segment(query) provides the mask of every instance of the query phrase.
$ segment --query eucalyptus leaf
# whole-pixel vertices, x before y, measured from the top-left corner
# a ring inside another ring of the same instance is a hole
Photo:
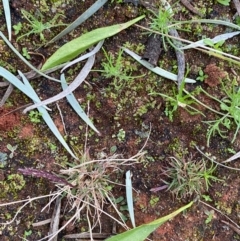
[[[96,29],[92,31],[88,32],[73,40],[67,43],[58,49],[45,63],[42,67],[42,71],[56,66],[63,63],[67,62],[73,59],[90,47],[95,44],[104,39],[112,36],[127,28],[133,24],[144,18],[144,15],[122,24],[118,24],[111,26]]]
[[[38,102],[38,98],[33,94],[32,93],[30,89],[26,86],[15,76],[7,70],[4,68],[0,66],[0,76],[1,76],[16,87],[31,99],[35,102]]]
[[[227,163],[237,159],[240,158],[240,152],[239,152],[235,154],[226,160],[221,163]]]
[[[78,58],[68,63],[62,68],[61,73],[66,69],[75,64],[81,61],[86,59],[95,54],[100,50],[104,42],[104,40],[100,41],[96,47],[91,51],[90,52],[85,54],[82,56],[81,56]]]

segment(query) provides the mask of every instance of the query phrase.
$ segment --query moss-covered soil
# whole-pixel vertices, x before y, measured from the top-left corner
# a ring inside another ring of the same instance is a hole
[[[102,155],[110,156],[113,151],[128,158],[136,154],[143,146],[150,135],[145,147],[145,157],[137,164],[126,167],[122,167],[122,171],[112,176],[112,180],[123,184],[125,179],[124,171],[131,170],[134,190],[134,202],[136,226],[168,214],[194,199],[196,201],[191,208],[154,231],[149,238],[155,241],[185,240],[192,241],[231,241],[240,240],[240,233],[222,221],[229,221],[227,217],[240,226],[240,176],[238,171],[218,166],[212,175],[223,181],[211,182],[208,191],[204,185],[197,200],[196,195],[184,198],[177,198],[169,191],[152,192],[150,189],[164,185],[163,179],[168,181],[162,170],[169,165],[169,157],[173,156],[186,161],[197,161],[204,158],[196,149],[195,145],[221,163],[232,155],[232,151],[240,151],[240,140],[238,134],[235,143],[231,143],[236,126],[225,133],[226,139],[217,134],[211,138],[209,147],[207,147],[207,124],[202,121],[215,120],[218,116],[203,107],[196,105],[205,115],[191,115],[183,108],[179,107],[173,114],[173,122],[166,115],[166,109],[171,107],[160,95],[148,95],[155,92],[171,95],[178,92],[176,86],[172,81],[164,79],[152,73],[140,65],[130,57],[123,53],[124,66],[132,76],[141,76],[122,83],[117,79],[104,77],[101,72],[91,72],[84,83],[73,93],[102,135],[98,135],[88,128],[87,145],[91,159],[97,159]],[[19,109],[31,101],[19,91],[15,89],[6,103],[0,110],[0,153],[8,155],[6,160],[1,159],[0,180],[0,204],[45,195],[56,190],[55,185],[49,181],[41,178],[23,176],[18,172],[18,168],[31,167],[51,172],[58,173],[60,166],[66,166],[67,162],[74,164],[75,162],[57,141],[43,121],[36,123]],[[23,27],[17,36],[13,31],[12,44],[22,53],[23,47],[32,52],[30,62],[36,67],[43,61],[43,57],[47,58],[63,44],[88,31],[101,27],[125,22],[141,14],[146,14],[146,18],[138,23],[143,26],[148,26],[151,15],[145,7],[108,1],[102,8],[83,24],[61,40],[46,47],[41,46],[40,34],[33,34],[16,41],[17,37],[29,31],[29,27],[22,15],[21,8],[37,16],[39,10],[43,16],[43,22],[49,22],[56,13],[62,14],[56,22],[71,23],[96,1],[92,0],[80,1],[32,1],[14,0],[10,2],[13,26],[22,23]],[[195,84],[187,84],[186,89],[191,92],[200,86],[209,93],[219,99],[223,97],[222,87],[219,83],[219,75],[226,86],[235,85],[236,91],[240,83],[240,69],[238,65],[231,64],[196,50],[186,50],[185,56],[189,69],[188,77],[195,79],[199,76],[199,70],[203,70],[208,77],[204,82],[199,81]],[[35,201],[23,208],[13,223],[6,225],[0,225],[0,241],[17,241],[24,237],[28,240],[39,240],[48,234],[49,224],[33,227],[33,223],[51,218],[54,204],[42,211],[50,199],[44,198]],[[55,103],[48,106],[52,108],[51,115],[60,132],[65,136],[68,143],[79,157],[83,153],[86,141],[86,125],[76,114],[65,99],[58,102],[59,109]],[[115,36],[105,40],[104,49],[116,58],[120,46],[127,46],[142,56],[148,35],[135,25]],[[232,22],[236,10],[233,5],[223,6],[214,1],[191,1],[203,14],[204,18],[228,20]],[[229,31],[227,27],[193,24],[190,32],[179,31],[180,37],[194,41],[206,37],[211,37]],[[18,69],[24,72],[30,71],[0,39],[0,64],[16,75]],[[60,92],[60,84],[42,78],[30,81],[43,100]],[[169,47],[167,51],[162,51],[158,64],[169,71],[177,73],[175,51]],[[170,1],[175,12],[174,20],[187,20],[200,17],[186,9],[179,1]],[[87,219],[82,219],[70,224],[58,237],[60,241],[64,235],[88,231]],[[0,223],[11,221],[21,204],[0,207]],[[225,42],[223,50],[239,57],[239,35]],[[112,233],[113,221],[103,215],[101,220],[103,233]],[[71,216],[67,209],[67,201],[63,199],[60,223],[61,227]],[[58,27],[43,31],[44,38],[48,41],[65,27]],[[102,63],[107,61],[102,50],[96,55],[95,70],[103,69]],[[201,94],[197,97],[207,105],[219,111],[219,105],[214,101]],[[114,185],[112,191],[115,198],[125,197],[125,190],[123,186]],[[83,65],[79,64],[67,72],[66,76],[69,81],[73,80]],[[0,30],[7,35],[4,13],[0,2]],[[239,160],[228,163],[230,167],[240,168]],[[104,207],[105,212],[114,213],[107,202]],[[127,224],[131,227],[128,211],[122,211],[127,218]],[[116,233],[124,231],[122,227],[116,225]],[[9,148],[17,146],[11,157]],[[0,88],[0,97],[4,94],[6,88]],[[212,163],[205,158],[208,169]],[[93,231],[100,232],[98,225]],[[125,202],[118,205],[124,209]],[[225,71],[228,75],[228,79],[225,78]],[[59,73],[51,74],[58,77]]]

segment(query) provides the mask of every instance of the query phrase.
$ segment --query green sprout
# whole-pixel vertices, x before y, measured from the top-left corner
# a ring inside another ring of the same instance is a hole
[[[117,135],[117,140],[118,138],[119,142],[123,142],[125,139],[125,134],[126,134],[124,130],[122,129],[120,129]]]
[[[23,54],[22,54],[26,59],[30,60],[31,58],[26,47],[24,47],[23,46],[22,51]]]
[[[168,34],[169,29],[168,24],[172,22],[172,17],[173,15],[170,9],[167,10],[167,11],[160,8],[159,7],[159,12],[157,13],[153,12],[155,11],[150,11],[153,13],[154,17],[155,18],[150,18],[152,19],[152,23],[150,24],[150,28],[155,31],[159,31],[159,32],[164,34]],[[173,45],[172,41],[164,36],[162,36],[163,44],[165,50],[167,49],[165,39],[166,39],[168,43],[172,46],[174,46]]]
[[[214,214],[214,210],[209,211],[207,210],[206,209],[205,213],[207,216],[206,220],[205,221],[206,224],[210,223],[212,221]]]
[[[151,195],[150,203],[151,207],[154,207],[157,203],[159,201],[159,197],[157,197],[153,195],[152,197]]]
[[[33,111],[33,110],[29,112],[30,121],[34,123],[40,123],[41,122],[41,118],[42,114],[40,112],[36,111]]]
[[[209,46],[216,50],[221,51],[222,51],[222,47],[221,49],[222,46],[225,42],[225,40],[218,41],[217,43],[214,43],[214,41],[208,38],[207,38],[203,40],[204,44],[208,45]]]
[[[19,33],[22,29],[22,24],[20,21],[17,25],[13,25],[13,29],[15,30],[15,35],[19,34]]]
[[[198,77],[195,79],[201,81],[202,82],[209,77],[207,76],[209,75],[204,74],[203,70],[200,69],[198,73]]]
[[[154,95],[159,95],[165,99],[166,99],[167,102],[166,105],[165,113],[168,117],[170,121],[173,121],[173,113],[179,108],[177,107],[181,107],[188,111],[191,115],[198,114],[202,114],[200,111],[190,105],[196,103],[194,99],[192,99],[192,95],[188,94],[184,94],[184,81],[183,81],[180,86],[179,90],[176,94],[175,88],[173,86],[173,97],[161,93],[154,92],[149,94]]]
[[[141,76],[131,76],[131,73],[132,69],[131,65],[127,63],[128,62],[123,59],[122,53],[123,55],[123,49],[120,49],[117,55],[117,59],[113,56],[115,55],[109,54],[103,49],[105,57],[107,61],[102,63],[103,70],[97,70],[102,73],[104,77],[109,78],[113,78],[113,82],[112,84],[117,91],[121,90],[125,85],[127,81],[128,82],[138,77],[143,77]]]
[[[57,24],[55,24],[56,20],[63,14],[56,14],[49,22],[43,23],[43,16],[40,12],[38,15],[40,16],[36,17],[34,16],[30,13],[23,9],[22,8],[21,12],[23,16],[28,22],[29,23],[28,25],[31,29],[30,31],[25,34],[24,34],[17,38],[17,41],[22,38],[26,36],[28,36],[32,34],[39,34],[40,38],[41,41],[45,42],[45,38],[43,32],[44,30],[48,30],[51,28],[60,26],[64,26],[67,24],[61,24],[63,23]],[[15,29],[17,33],[21,30],[21,26],[15,25],[17,27],[13,28]]]
[[[236,90],[233,86],[231,90],[227,90],[225,86],[222,84],[223,89],[227,96],[221,100],[218,99],[210,95],[205,91],[202,88],[201,91],[211,98],[219,103],[220,105],[221,110],[224,112],[220,118],[216,120],[209,121],[205,121],[209,126],[207,133],[207,143],[208,147],[211,140],[209,139],[217,133],[223,138],[224,138],[228,137],[224,134],[231,129],[234,124],[235,124],[236,128],[234,135],[232,139],[232,144],[236,139],[236,137],[240,128],[240,89]]]
[[[151,21],[150,28],[151,30],[159,32],[161,35],[162,33],[162,40],[164,49],[167,50],[166,41],[172,47],[175,49],[179,49],[178,48],[176,45],[176,41],[172,41],[171,38],[172,37],[167,37],[170,29],[172,28],[171,23],[176,23],[178,22],[173,20],[173,15],[172,8],[165,9],[159,8],[159,9],[158,13],[154,13],[156,12],[150,10],[154,16],[155,17],[151,18],[152,22]],[[186,29],[181,29],[179,30],[188,31],[187,29]]]
[[[9,158],[13,158],[14,154],[14,153],[16,150],[18,146],[19,145],[12,146],[11,144],[7,144],[7,149],[12,153],[9,154]]]

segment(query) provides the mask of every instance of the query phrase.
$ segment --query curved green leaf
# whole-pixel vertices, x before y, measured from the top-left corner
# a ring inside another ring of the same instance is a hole
[[[111,26],[96,29],[85,34],[67,43],[60,48],[48,59],[44,65],[43,65],[41,70],[45,70],[56,66],[63,63],[71,60],[93,45],[104,39],[112,36],[127,28],[138,21],[144,18],[144,15],[143,15],[128,22]]]
[[[156,229],[161,225],[170,219],[171,219],[177,215],[181,212],[190,207],[193,203],[194,202],[190,202],[190,203],[180,208],[174,212],[168,215],[158,219],[154,221],[147,224],[144,224],[138,227],[127,231],[118,235],[112,237],[106,240],[107,241],[142,241],[146,239],[150,233],[154,231]]]

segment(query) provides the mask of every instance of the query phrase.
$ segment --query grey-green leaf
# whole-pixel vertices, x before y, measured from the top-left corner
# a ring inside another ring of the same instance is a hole
[[[165,78],[175,81],[177,81],[177,75],[174,74],[163,69],[159,67],[153,67],[151,64],[144,60],[142,60],[141,56],[138,55],[130,50],[126,48],[123,48],[123,50],[137,61],[145,67],[155,73]],[[187,83],[195,83],[196,81],[192,79],[188,78],[187,77],[184,81]]]
[[[133,201],[132,188],[131,173],[132,172],[128,171],[126,173],[126,190],[127,204],[130,217],[132,224],[134,228],[136,227],[135,224],[134,210],[133,205]]]
[[[24,75],[19,71],[19,75],[23,78],[24,83],[21,82],[18,78],[2,67],[0,67],[0,75],[16,87],[30,98],[36,103],[41,102],[41,101]],[[58,130],[50,116],[45,108],[46,107],[38,107],[39,112],[41,113],[44,120],[53,133],[56,137],[70,154],[71,154],[71,156],[77,159],[77,158],[73,153]]]
[[[69,103],[82,120],[96,132],[99,133],[99,132],[93,124],[92,122],[81,107],[73,94],[74,93],[70,93],[70,94],[66,96],[67,99]],[[64,74],[62,74],[61,77],[61,81],[62,89],[65,90],[68,86],[65,79]]]
[[[85,21],[95,13],[100,8],[108,1],[106,0],[97,0],[95,3],[82,14],[72,23],[66,28],[51,40],[46,44],[46,46],[50,43],[51,43],[56,41],[67,34],[71,31],[73,30]]]
[[[11,24],[11,16],[9,4],[9,0],[3,0],[3,5],[4,11],[6,22],[7,27],[8,31],[9,41],[11,41],[11,27],[12,29]]]

